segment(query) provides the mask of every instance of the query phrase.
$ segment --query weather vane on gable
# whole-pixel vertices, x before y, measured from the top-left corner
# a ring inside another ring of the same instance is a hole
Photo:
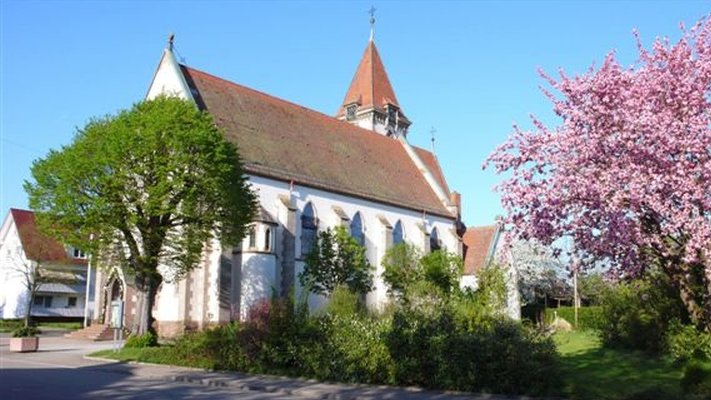
[[[370,36],[370,41],[374,41],[374,30],[375,18],[375,14],[376,8],[372,5],[368,12],[370,15],[370,23],[371,27]]]

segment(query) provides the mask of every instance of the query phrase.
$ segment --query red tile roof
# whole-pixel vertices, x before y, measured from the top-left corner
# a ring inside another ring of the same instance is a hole
[[[211,113],[217,125],[224,129],[227,138],[237,144],[248,173],[303,185],[372,200],[450,218],[454,217],[437,197],[399,141],[356,126],[318,112],[185,66],[180,66],[197,104]],[[428,165],[436,166],[436,159],[426,150],[416,149]]]
[[[362,109],[375,108],[380,110],[384,109],[387,103],[400,107],[377,49],[373,41],[369,41],[343,102],[342,105],[354,103],[358,103]],[[342,106],[336,116],[344,116],[345,110]]]
[[[485,266],[490,262],[490,254],[498,239],[499,226],[495,225],[489,225],[491,226],[471,227],[467,229],[462,239],[464,252],[464,275],[472,275]]]
[[[36,261],[70,262],[74,264],[87,264],[87,259],[76,259],[68,257],[65,247],[53,238],[43,234],[38,230],[35,219],[35,214],[31,211],[11,208],[10,212],[15,224],[26,258]]]
[[[420,158],[428,169],[432,174],[437,182],[447,195],[449,195],[449,188],[448,186],[442,170],[436,156],[432,153],[426,150],[417,147],[413,147],[415,151]]]

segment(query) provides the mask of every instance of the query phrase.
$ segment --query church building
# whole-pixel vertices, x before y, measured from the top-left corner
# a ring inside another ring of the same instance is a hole
[[[304,257],[322,230],[340,225],[347,227],[354,238],[367,249],[366,254],[374,269],[374,290],[365,297],[369,307],[378,308],[387,302],[387,289],[381,277],[381,262],[388,248],[397,243],[408,242],[427,252],[442,248],[462,256],[461,196],[450,190],[435,154],[407,142],[411,123],[391,84],[372,35],[336,115],[327,115],[176,62],[172,38],[163,54],[147,93],[148,99],[165,94],[184,98],[210,113],[229,139],[237,145],[252,189],[258,194],[259,209],[250,234],[239,244],[212,242],[206,251],[200,265],[183,279],[172,281],[168,275],[159,292],[154,313],[159,333],[164,336],[245,318],[250,307],[275,293],[284,296],[294,288],[297,298],[302,294],[297,275],[304,269]],[[95,321],[109,321],[111,300],[125,300],[127,321],[131,321],[135,299],[128,277],[117,271],[104,270],[97,273]],[[325,300],[312,294],[308,301],[316,309]]]

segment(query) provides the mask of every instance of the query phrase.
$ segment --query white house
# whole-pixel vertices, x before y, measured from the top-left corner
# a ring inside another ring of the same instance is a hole
[[[343,224],[366,247],[368,260],[375,268],[375,289],[366,297],[370,307],[379,307],[387,301],[385,285],[380,277],[382,257],[391,244],[406,241],[425,251],[442,247],[461,255],[461,246],[460,195],[450,191],[435,155],[408,143],[407,134],[411,123],[397,99],[372,37],[368,44],[346,95],[335,116],[330,116],[176,62],[171,36],[147,92],[148,99],[164,94],[180,96],[211,114],[230,140],[237,144],[252,188],[257,193],[260,206],[252,234],[239,244],[213,242],[205,253],[201,265],[179,281],[166,280],[160,288],[154,312],[160,334],[167,335],[245,317],[250,307],[275,293],[283,296],[293,288],[301,295],[297,277],[304,266],[304,256],[321,230]],[[107,321],[111,300],[126,300],[126,318],[132,318],[134,297],[130,286],[130,279],[117,270],[98,272],[96,314],[98,321]],[[316,308],[322,300],[312,295],[309,303]]]
[[[48,282],[39,286],[32,301],[31,316],[49,318],[84,318],[87,284],[87,257],[82,251],[69,247],[65,247],[55,240],[40,233],[37,228],[34,215],[30,210],[10,209],[0,229],[0,255],[2,262],[0,266],[0,319],[15,319],[24,318],[29,302],[29,292],[26,286],[26,272],[30,272],[39,265],[45,271],[59,275],[63,278],[56,282]],[[93,287],[90,287],[89,309],[93,308]]]

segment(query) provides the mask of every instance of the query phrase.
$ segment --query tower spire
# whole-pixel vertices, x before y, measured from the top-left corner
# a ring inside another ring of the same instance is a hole
[[[375,14],[376,8],[372,5],[368,12],[370,15],[370,39],[369,39],[371,42],[374,41],[374,36]]]

